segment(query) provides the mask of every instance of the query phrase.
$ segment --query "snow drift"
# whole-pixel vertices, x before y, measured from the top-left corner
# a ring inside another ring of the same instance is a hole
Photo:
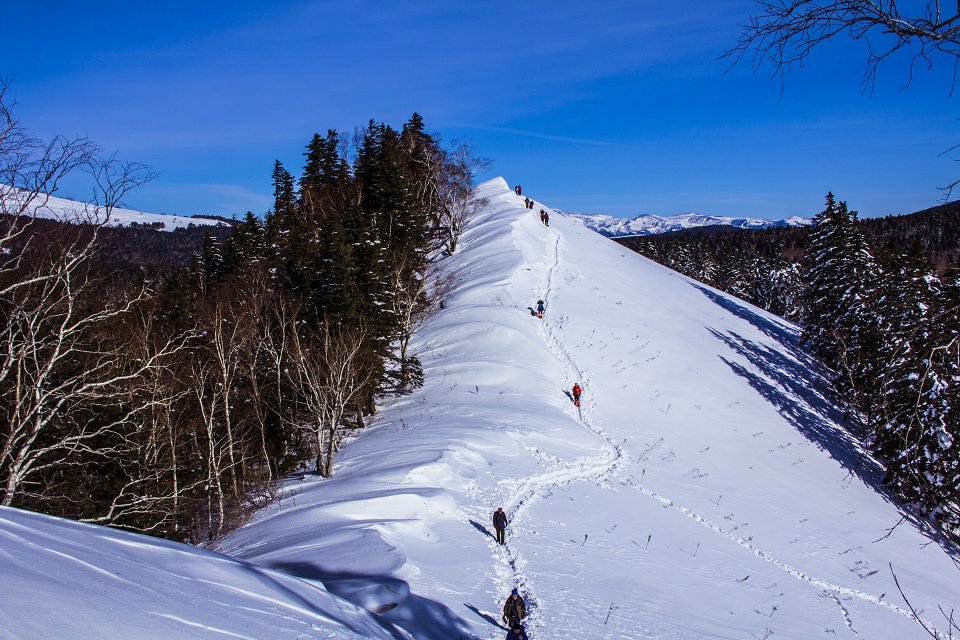
[[[0,638],[32,640],[61,637],[75,639],[133,638],[154,640],[194,638],[293,639],[317,637],[336,639],[395,637],[367,612],[324,591],[322,586],[186,545],[7,508],[0,508],[0,572],[3,587],[0,602]]]

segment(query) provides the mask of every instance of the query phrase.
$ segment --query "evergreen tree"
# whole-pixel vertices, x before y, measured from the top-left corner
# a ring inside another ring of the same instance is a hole
[[[811,346],[815,353],[830,364],[839,361],[840,346],[836,336],[836,329],[839,324],[841,309],[841,301],[845,292],[845,283],[842,279],[843,270],[842,256],[845,243],[844,234],[849,221],[848,216],[840,209],[832,193],[827,193],[825,210],[814,217],[809,247],[805,257],[805,276],[806,288],[804,297],[803,324],[803,341]]]
[[[235,275],[241,276],[255,264],[264,264],[267,257],[267,251],[264,228],[259,219],[251,212],[247,212],[244,220],[235,225],[234,232],[225,244],[222,252],[223,258],[219,276],[224,277]]]
[[[880,351],[883,338],[878,307],[880,272],[858,228],[856,212],[849,211],[845,202],[836,202],[832,193],[828,193],[826,207],[814,220],[815,224],[806,256],[806,281],[803,338],[820,357],[837,373],[834,383],[850,406],[860,411],[869,425],[876,416],[880,374],[883,368]]]
[[[956,281],[946,285],[946,293],[942,293],[939,281],[924,270],[925,265],[914,257],[903,261],[903,279],[899,282],[897,313],[892,317],[890,341],[894,354],[884,385],[885,420],[874,441],[875,448],[887,463],[887,479],[895,492],[918,505],[922,511],[953,527],[960,525],[957,509],[960,480],[960,458],[956,441],[960,431],[960,324],[957,319],[960,297]]]
[[[304,154],[306,161],[300,183],[302,192],[327,187],[348,180],[349,168],[340,151],[341,139],[337,131],[332,129],[327,131],[327,136],[323,139],[318,133],[314,135]]]
[[[885,341],[882,323],[882,284],[884,275],[873,257],[859,228],[856,211],[847,211],[845,201],[838,204],[842,215],[847,217],[840,263],[843,267],[839,322],[835,334],[842,347],[838,369],[838,390],[850,393],[849,402],[860,411],[868,427],[872,427],[878,413],[879,390],[885,364],[882,347]]]

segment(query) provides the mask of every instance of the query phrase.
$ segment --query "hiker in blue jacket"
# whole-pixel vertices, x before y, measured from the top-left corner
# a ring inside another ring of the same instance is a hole
[[[538,318],[543,318],[544,313],[545,309],[544,300],[538,300],[537,303],[536,312]]]
[[[524,626],[519,623],[509,630],[505,640],[529,640],[528,636],[525,631]]]

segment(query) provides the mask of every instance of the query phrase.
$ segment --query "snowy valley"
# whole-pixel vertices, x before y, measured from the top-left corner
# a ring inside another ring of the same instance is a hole
[[[426,384],[408,395],[384,399],[374,423],[339,452],[332,479],[306,475],[285,480],[278,500],[206,550],[4,508],[0,510],[0,573],[3,577],[0,638],[29,640],[57,635],[75,638],[409,638],[439,640],[504,638],[499,609],[514,586],[527,598],[531,639],[800,639],[825,638],[903,639],[927,637],[899,593],[894,577],[928,626],[944,629],[938,606],[950,608],[960,601],[960,574],[951,555],[899,511],[881,491],[881,472],[842,427],[844,415],[831,401],[824,373],[798,346],[795,326],[651,262],[589,229],[586,219],[554,212],[547,227],[500,178],[476,188],[487,204],[464,233],[458,250],[440,262],[453,284],[440,309],[415,336],[412,348],[422,359]],[[509,517],[506,546],[495,543],[490,516],[501,505]],[[576,381],[585,389],[581,408],[574,407],[568,391]],[[531,312],[539,298],[546,304],[543,320]]]

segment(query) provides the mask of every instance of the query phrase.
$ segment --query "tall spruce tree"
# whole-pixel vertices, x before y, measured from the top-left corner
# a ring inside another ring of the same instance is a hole
[[[838,361],[840,346],[835,333],[841,316],[841,301],[846,286],[842,278],[843,266],[844,235],[849,219],[837,204],[832,193],[827,193],[825,209],[814,217],[809,247],[804,257],[804,279],[807,284],[804,297],[803,326],[802,338],[819,357],[832,364]]]
[[[882,364],[879,347],[883,339],[878,309],[880,272],[857,225],[857,213],[849,211],[845,202],[836,202],[832,193],[827,193],[825,210],[815,217],[809,248],[805,257],[806,275],[803,338],[811,347],[836,373],[834,384],[850,406],[860,412],[869,425],[877,414],[876,402]]]
[[[960,308],[960,288],[955,280],[947,282],[941,289],[939,281],[921,269],[915,260],[904,263],[905,279],[901,282],[898,312],[891,324],[891,341],[896,350],[885,384],[886,419],[876,438],[876,447],[887,462],[887,480],[895,492],[918,506],[922,513],[933,516],[942,524],[955,529],[960,525],[960,489],[960,447],[957,440],[960,435],[960,323],[956,317]],[[903,328],[893,330],[893,323],[902,322]]]

